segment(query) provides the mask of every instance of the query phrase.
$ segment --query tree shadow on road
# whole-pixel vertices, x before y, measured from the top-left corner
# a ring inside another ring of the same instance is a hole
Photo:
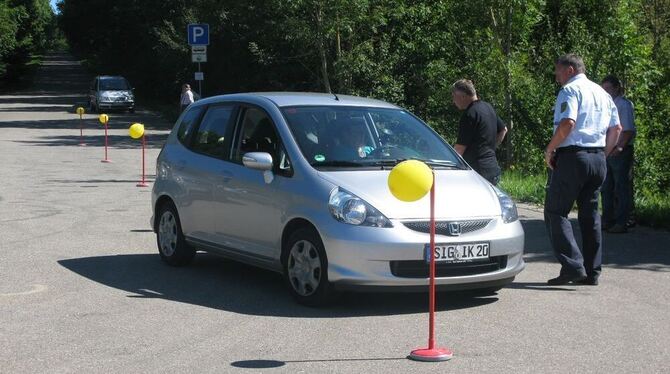
[[[644,227],[638,227],[634,231],[624,234],[611,234],[603,231],[603,265],[607,267],[665,272],[670,272],[670,252],[666,243],[670,243],[670,233],[666,231],[655,230]],[[524,260],[529,263],[538,262],[556,262],[549,240],[544,220],[529,220],[521,220],[525,233]],[[576,239],[581,249],[581,234],[576,220],[571,220]]]
[[[321,308],[310,308],[299,305],[289,295],[281,275],[211,255],[199,253],[189,267],[175,268],[164,264],[156,254],[118,255],[69,259],[58,261],[60,265],[86,278],[104,285],[129,292],[133,298],[158,298],[250,315],[313,318],[350,317],[422,313],[427,311],[428,298],[426,293],[346,293],[332,306]],[[474,293],[439,293],[436,298],[436,310],[441,311],[462,309],[482,306],[498,301],[497,296],[481,297]]]
[[[41,146],[79,146],[80,136],[78,135],[60,136],[43,136],[39,137],[34,140],[14,140],[14,142],[30,145]],[[108,143],[108,147],[120,149],[141,149],[141,141],[124,135],[108,135],[107,139]],[[146,136],[146,148],[161,148],[167,139],[168,134],[151,134]],[[88,146],[96,146],[100,147],[105,145],[105,139],[104,135],[86,135],[85,131],[83,139],[84,143]]]

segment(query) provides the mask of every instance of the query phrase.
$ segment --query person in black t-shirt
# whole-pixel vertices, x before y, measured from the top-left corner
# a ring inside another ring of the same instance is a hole
[[[454,104],[458,109],[463,111],[459,124],[459,130],[457,140],[454,148],[465,160],[470,166],[493,185],[497,185],[500,179],[501,170],[498,165],[495,152],[496,148],[503,140],[507,131],[505,124],[498,116],[492,106],[478,98],[473,83],[469,80],[462,79],[452,84],[452,96]]]

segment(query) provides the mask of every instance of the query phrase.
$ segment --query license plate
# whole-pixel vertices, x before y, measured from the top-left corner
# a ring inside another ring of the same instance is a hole
[[[489,258],[490,250],[489,243],[461,243],[457,244],[435,244],[435,258],[436,262],[445,262],[454,263],[475,261]],[[425,244],[425,260],[430,263],[430,244]]]

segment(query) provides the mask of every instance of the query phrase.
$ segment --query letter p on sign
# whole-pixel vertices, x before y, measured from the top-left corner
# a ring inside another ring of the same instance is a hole
[[[187,36],[188,44],[192,46],[204,46],[209,45],[209,24],[189,24],[187,28]]]

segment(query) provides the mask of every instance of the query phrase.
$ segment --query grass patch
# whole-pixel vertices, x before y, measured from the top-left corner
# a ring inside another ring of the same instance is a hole
[[[514,170],[503,171],[500,187],[509,194],[515,201],[543,205],[545,193],[546,175],[524,175],[522,172]],[[641,224],[648,226],[660,228],[670,229],[670,197],[659,194],[653,194],[638,190],[635,199],[635,213],[637,221]]]
[[[506,192],[516,201],[537,204],[544,204],[546,177],[545,175],[525,175],[518,171],[513,170],[509,170],[502,173],[501,180],[499,186]]]
[[[667,195],[662,197],[660,194],[643,194],[638,192],[638,194],[635,199],[635,212],[638,222],[644,225],[655,227],[660,227],[670,229],[670,200]]]

